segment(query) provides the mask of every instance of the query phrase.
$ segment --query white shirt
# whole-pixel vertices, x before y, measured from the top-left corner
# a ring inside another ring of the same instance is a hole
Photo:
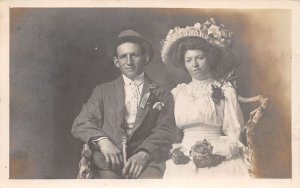
[[[134,127],[134,123],[136,118],[138,106],[141,98],[141,95],[144,83],[144,72],[143,72],[132,80],[130,79],[124,75],[122,75],[123,77],[124,82],[125,98],[125,120],[127,125],[126,128],[126,133],[129,135]]]

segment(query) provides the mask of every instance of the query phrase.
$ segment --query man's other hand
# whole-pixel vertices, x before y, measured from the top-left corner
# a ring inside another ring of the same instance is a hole
[[[121,168],[121,166],[123,163],[123,158],[121,150],[117,147],[107,138],[108,139],[103,139],[99,141],[97,143],[100,148],[101,153],[104,155],[107,165],[113,169],[114,170],[118,168]]]
[[[144,151],[140,151],[129,158],[122,170],[123,177],[128,178],[137,178],[145,168],[149,162],[150,160],[150,155],[149,153]]]

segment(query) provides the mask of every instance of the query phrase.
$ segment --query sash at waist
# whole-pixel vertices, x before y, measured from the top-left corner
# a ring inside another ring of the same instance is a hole
[[[216,125],[201,123],[192,123],[194,124],[189,124],[183,125],[180,127],[184,130],[192,128],[197,128],[195,127],[200,128],[201,126],[201,129],[220,129],[223,127],[220,125]]]
[[[198,124],[194,124],[186,125],[183,127],[184,136],[182,142],[182,144],[188,147],[192,146],[193,145],[198,141],[201,141],[205,139],[210,142],[214,143],[219,141],[219,139],[222,135],[222,127],[220,126],[203,124],[199,123]]]

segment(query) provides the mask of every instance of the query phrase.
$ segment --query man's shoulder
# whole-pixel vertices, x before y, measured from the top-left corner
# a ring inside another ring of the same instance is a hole
[[[151,90],[155,93],[156,96],[163,98],[171,95],[170,90],[168,88],[161,85],[154,81],[149,78],[150,81],[149,88]]]
[[[101,89],[99,90],[106,90],[115,86],[116,85],[121,83],[120,77],[119,77],[115,79],[107,82],[102,83],[96,86],[95,89],[97,90]]]
[[[161,92],[166,93],[170,92],[170,90],[163,86],[153,81],[151,81],[149,85],[149,88],[155,90],[157,90]]]

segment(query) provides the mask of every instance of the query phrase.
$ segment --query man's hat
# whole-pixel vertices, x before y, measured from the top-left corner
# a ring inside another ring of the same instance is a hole
[[[119,45],[126,42],[131,42],[136,43],[141,45],[149,55],[149,60],[147,63],[151,61],[153,57],[154,53],[154,49],[151,43],[147,40],[141,35],[135,31],[133,30],[126,30],[121,32],[120,32],[117,38],[113,39],[111,43],[108,47],[108,55],[111,59],[116,56],[116,50]]]

